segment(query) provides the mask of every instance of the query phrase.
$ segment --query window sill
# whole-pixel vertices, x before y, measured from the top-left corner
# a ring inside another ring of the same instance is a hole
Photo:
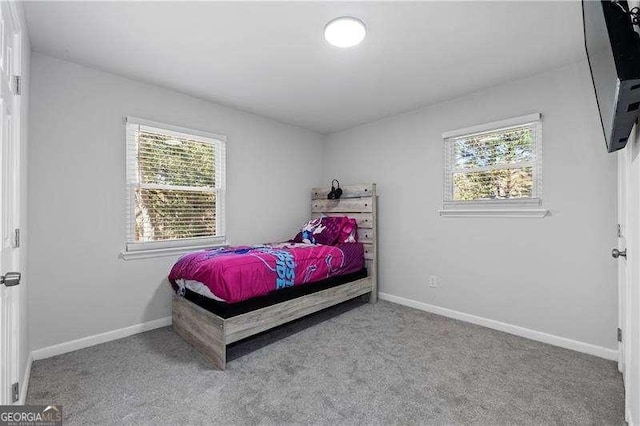
[[[503,209],[487,208],[467,208],[463,209],[449,209],[439,210],[440,216],[449,217],[486,217],[495,218],[499,217],[504,218],[543,218],[549,214],[549,210],[541,208],[507,208]]]
[[[157,249],[151,249],[131,251],[124,251],[120,253],[119,257],[124,260],[130,260],[152,258],[173,256],[187,253],[189,252],[226,246],[229,244],[223,243],[218,244],[198,245],[191,246]]]

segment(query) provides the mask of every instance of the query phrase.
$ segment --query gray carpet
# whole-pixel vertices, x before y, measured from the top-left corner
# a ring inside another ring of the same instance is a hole
[[[536,342],[386,302],[369,305],[355,300],[229,347],[227,371],[212,370],[201,357],[168,328],[164,328],[70,353],[34,363],[27,398],[29,404],[62,404],[68,424],[124,423],[129,424],[192,424],[317,423],[470,424],[623,424],[623,383],[613,362]]]

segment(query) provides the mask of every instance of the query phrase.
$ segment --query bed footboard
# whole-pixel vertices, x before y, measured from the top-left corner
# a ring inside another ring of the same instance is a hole
[[[197,350],[210,362],[219,369],[224,370],[226,366],[226,352],[225,329],[224,319],[179,296],[174,293],[172,307],[172,319],[174,331]]]

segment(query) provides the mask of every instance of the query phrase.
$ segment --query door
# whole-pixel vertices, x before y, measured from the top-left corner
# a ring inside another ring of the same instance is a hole
[[[0,174],[1,178],[0,193],[0,277],[0,404],[9,404],[16,401],[16,396],[11,385],[18,382],[20,353],[20,310],[21,289],[19,283],[18,267],[20,263],[20,256],[18,235],[20,212],[20,171],[19,167],[20,149],[20,101],[17,93],[19,81],[16,77],[20,71],[21,43],[19,22],[14,3],[0,1]]]
[[[628,210],[627,212],[628,184],[629,178],[628,151],[624,150],[618,153],[618,208],[617,247],[612,251],[612,255],[619,260],[618,265],[618,326],[619,330],[618,343],[618,370],[624,374],[625,368],[625,355],[623,333],[627,330],[625,312],[626,314],[625,304],[627,299],[626,295],[628,283],[626,256],[620,256],[620,252],[626,254],[627,242],[626,235],[628,231],[627,220]]]
[[[619,189],[618,214],[621,221],[621,234],[617,250],[622,251],[627,256],[618,256],[619,272],[619,323],[622,330],[622,341],[620,347],[619,365],[623,375],[625,394],[625,417],[630,425],[640,421],[640,135],[636,125],[630,136],[628,146],[618,154],[618,162],[619,170],[618,179]]]

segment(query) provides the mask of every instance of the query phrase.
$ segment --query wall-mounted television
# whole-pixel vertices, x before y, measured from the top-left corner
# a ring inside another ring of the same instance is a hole
[[[585,45],[606,144],[608,152],[613,152],[625,147],[635,121],[640,115],[640,38],[634,29],[627,1],[603,1],[583,0],[582,4],[585,41]]]

